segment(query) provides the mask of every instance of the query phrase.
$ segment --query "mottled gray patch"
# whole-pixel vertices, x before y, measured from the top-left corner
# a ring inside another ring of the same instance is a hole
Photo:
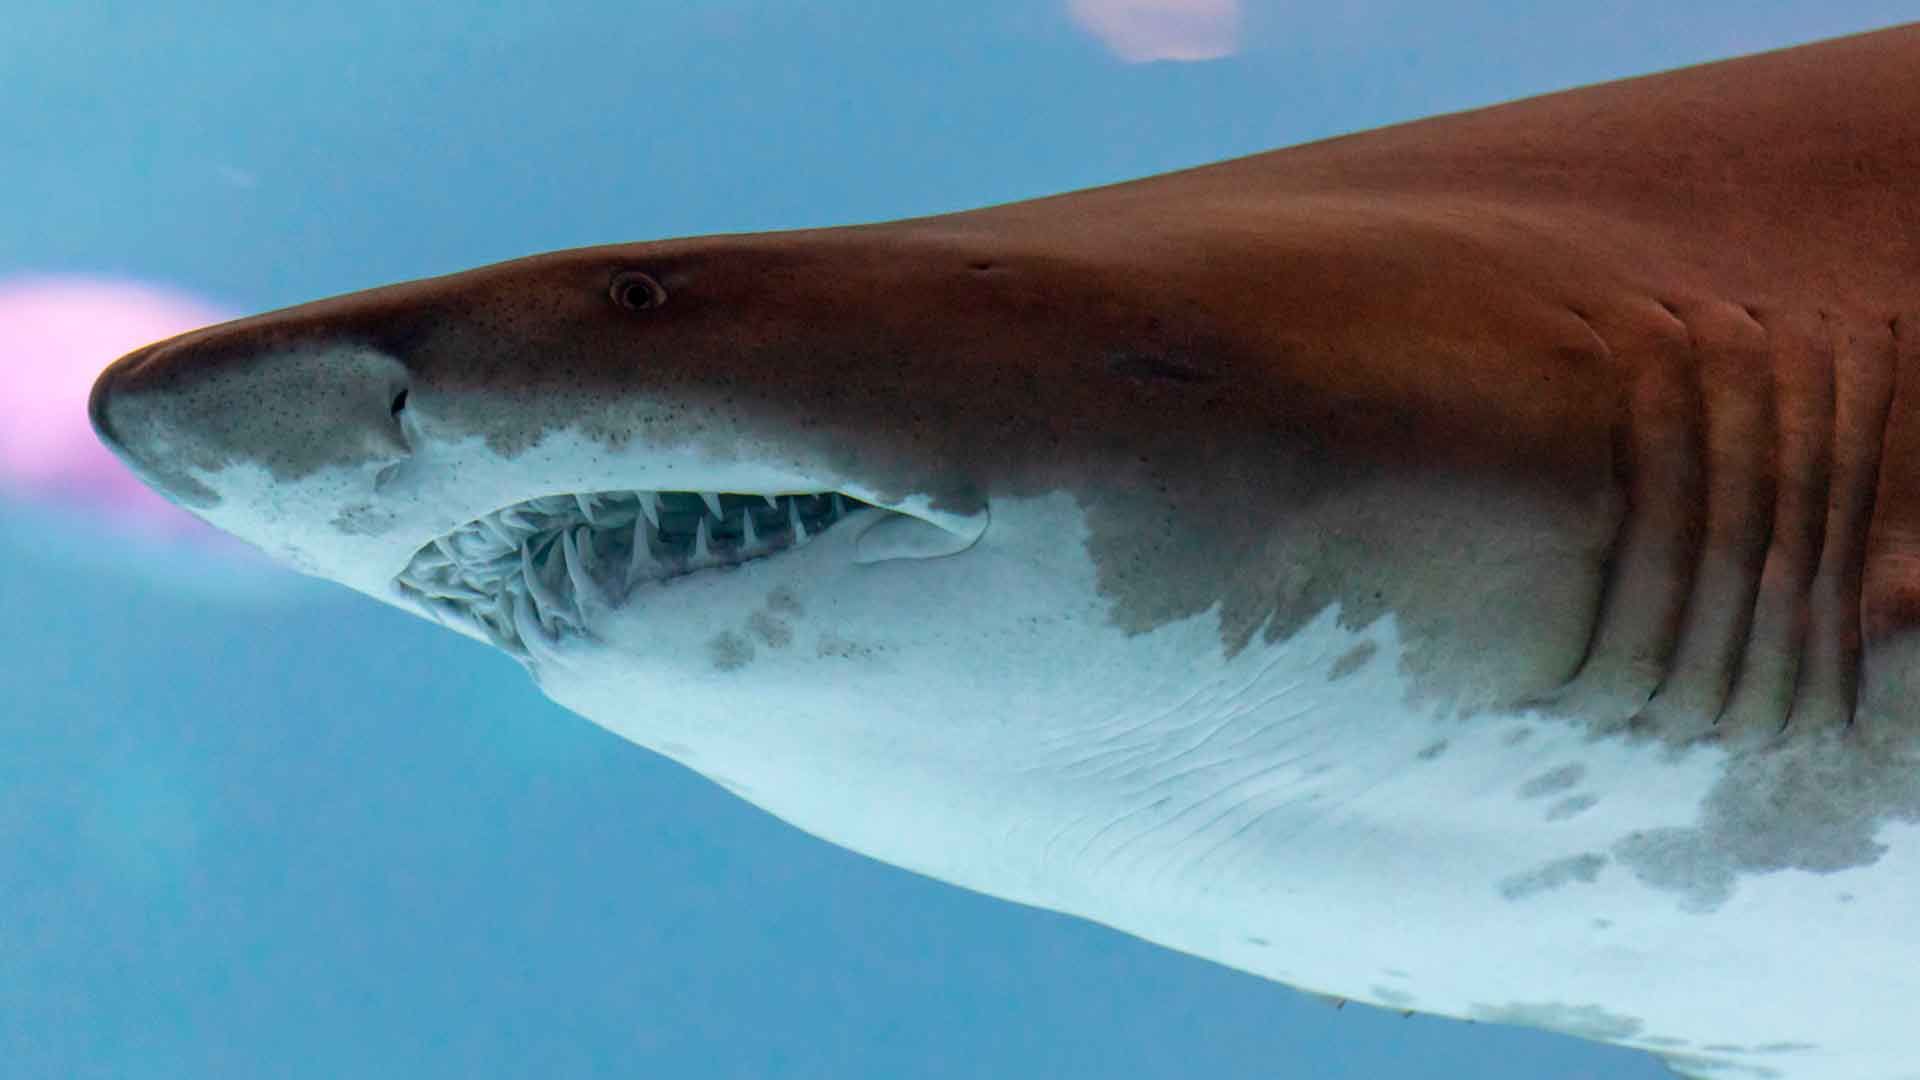
[[[780,586],[770,591],[766,597],[765,606],[768,611],[794,615],[804,614],[804,609],[793,589],[787,586]]]
[[[750,617],[748,623],[750,632],[763,643],[772,648],[783,648],[792,642],[792,628],[785,622],[763,611],[756,611]]]
[[[1557,1003],[1511,1003],[1503,1006],[1473,1005],[1468,1013],[1476,1020],[1551,1030],[1603,1042],[1622,1042],[1634,1038],[1644,1026],[1639,1019],[1609,1012],[1597,1005],[1568,1005]]]
[[[1596,918],[1591,920],[1590,926],[1597,930],[1604,930],[1611,929],[1614,924],[1613,920],[1605,918]]]
[[[349,535],[378,536],[393,530],[398,516],[392,508],[380,508],[368,503],[359,503],[341,509],[329,523],[341,533]]]
[[[1608,861],[1605,856],[1593,852],[1551,861],[1535,869],[1505,878],[1499,883],[1499,890],[1504,899],[1515,901],[1565,886],[1574,882],[1593,883]]]
[[[1406,979],[1411,977],[1405,970],[1394,968],[1385,968],[1380,972],[1385,976],[1394,978]]]
[[[754,658],[755,652],[752,644],[743,637],[731,631],[726,631],[715,636],[708,644],[711,661],[716,670],[733,671],[742,668]]]
[[[1743,1045],[1733,1044],[1718,1043],[1704,1045],[1701,1049],[1708,1052],[1725,1053],[1746,1053],[1747,1049]]]
[[[1268,939],[1256,936],[1249,936],[1244,939],[1247,943],[1260,947],[1269,947],[1271,943]]]
[[[1909,740],[1860,734],[1868,725],[1858,724],[1731,755],[1719,780],[1704,801],[1695,825],[1634,832],[1615,843],[1612,853],[1647,885],[1679,894],[1683,911],[1710,913],[1731,898],[1737,874],[1793,870],[1828,874],[1876,862],[1886,849],[1873,838],[1885,820],[1920,821],[1920,757]]]
[[[1567,790],[1575,786],[1586,776],[1586,766],[1576,763],[1570,763],[1533,778],[1522,785],[1518,792],[1522,798],[1533,799]]]
[[[1327,678],[1331,681],[1337,681],[1351,675],[1373,657],[1377,651],[1377,644],[1372,641],[1363,641],[1349,650],[1335,661],[1329,670]]]
[[[1856,900],[1854,894],[1847,892],[1838,893],[1837,901],[1841,903],[1852,903]]]
[[[1670,1048],[1675,1049],[1687,1047],[1691,1045],[1690,1041],[1682,1038],[1655,1036],[1641,1036],[1636,1040],[1636,1045],[1653,1048]]]
[[[710,780],[730,792],[743,798],[749,797],[752,789],[747,785],[742,784],[726,776],[715,774],[707,774]]]
[[[1449,741],[1445,739],[1440,739],[1421,749],[1416,755],[1419,760],[1426,761],[1432,761],[1443,755],[1449,747]]]
[[[1379,984],[1375,984],[1369,988],[1370,995],[1376,1000],[1388,1005],[1405,1008],[1412,1007],[1417,1004],[1416,996],[1398,988]]]
[[[1563,820],[1575,816],[1596,805],[1598,800],[1596,796],[1588,795],[1569,796],[1556,802],[1548,809],[1544,820],[1551,821]]]
[[[1507,733],[1503,740],[1504,744],[1508,746],[1514,746],[1524,742],[1533,735],[1533,729],[1529,727],[1518,727]]]
[[[1785,1041],[1761,1044],[1754,1047],[1750,1052],[1767,1054],[1805,1052],[1819,1049],[1818,1044],[1792,1041]]]
[[[1769,1067],[1708,1057],[1697,1054],[1661,1055],[1662,1063],[1683,1080],[1719,1080],[1723,1077],[1734,1075],[1761,1080],[1774,1080],[1782,1075],[1779,1070]]]
[[[816,654],[821,657],[848,658],[871,656],[874,651],[871,647],[854,642],[830,633],[824,633],[819,637],[816,647]]]
[[[1704,914],[1715,910],[1731,896],[1734,882],[1734,871],[1729,859],[1708,847],[1708,840],[1695,829],[1670,828],[1629,834],[1613,846],[1613,854],[1644,883],[1655,888],[1682,894],[1681,908],[1690,912]]]

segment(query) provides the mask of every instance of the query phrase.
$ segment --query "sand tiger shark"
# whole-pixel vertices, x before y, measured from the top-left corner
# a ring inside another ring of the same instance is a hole
[[[1912,26],[1409,123],[1113,186],[917,220],[565,250],[245,318],[140,349],[101,375],[90,408],[99,435],[163,494],[276,557],[506,651],[561,705],[685,764],[818,837],[972,890],[1074,914],[1289,985],[1387,1007],[1549,1028],[1655,1052],[1686,1077],[1877,1080],[1920,1077],[1920,201],[1920,28]]]

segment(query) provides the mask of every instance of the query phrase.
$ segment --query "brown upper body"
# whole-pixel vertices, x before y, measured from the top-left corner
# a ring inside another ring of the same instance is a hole
[[[250,458],[287,480],[328,462],[402,453],[384,410],[397,385],[440,430],[479,433],[508,455],[568,425],[618,444],[745,430],[879,491],[920,492],[958,511],[997,495],[1071,490],[1086,510],[1102,588],[1120,625],[1140,630],[1219,606],[1228,650],[1282,637],[1334,602],[1351,625],[1395,612],[1417,686],[1466,708],[1551,703],[1607,729],[1638,725],[1682,742],[1710,732],[1770,735],[1785,726],[1902,728],[1920,594],[1920,27],[1906,27],[1382,129],[1124,184],[975,211],[872,226],[584,248],[307,305],[187,335],[126,357],[100,380],[95,425],[158,485],[204,506],[212,494],[187,473]],[[639,314],[606,302],[609,275],[639,269],[665,286],[666,304]],[[349,338],[379,354],[310,370],[299,357]],[[351,506],[339,515],[364,533],[381,514]],[[470,517],[535,493],[491,492]],[[242,385],[273,370],[272,392]]]

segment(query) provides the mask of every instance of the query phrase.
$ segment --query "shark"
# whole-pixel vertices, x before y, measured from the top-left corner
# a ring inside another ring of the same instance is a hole
[[[693,769],[821,839],[968,889],[1077,916],[1294,987],[1388,1008],[1545,1028],[1653,1052],[1683,1077],[1885,1080],[1920,1077],[1911,1022],[1920,987],[1920,119],[1920,26],[1908,26],[1396,125],[1132,182],[938,216],[834,228],[674,239],[555,252],[247,317],[138,349],[103,371],[89,405],[98,436],[166,497],[281,560],[505,651],[556,703]]]

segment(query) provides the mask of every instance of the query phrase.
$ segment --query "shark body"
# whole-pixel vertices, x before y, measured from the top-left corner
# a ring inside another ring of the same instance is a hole
[[[557,701],[830,841],[989,894],[1064,911],[1298,987],[1389,1007],[1535,1025],[1651,1050],[1688,1076],[1920,1078],[1907,1018],[1920,997],[1920,655],[1920,29],[1903,28],[1408,124],[1110,187],[909,222],[585,248],[327,300],[198,331],[127,355],[101,376],[91,406],[96,429],[150,484],[287,562],[501,647]]]

